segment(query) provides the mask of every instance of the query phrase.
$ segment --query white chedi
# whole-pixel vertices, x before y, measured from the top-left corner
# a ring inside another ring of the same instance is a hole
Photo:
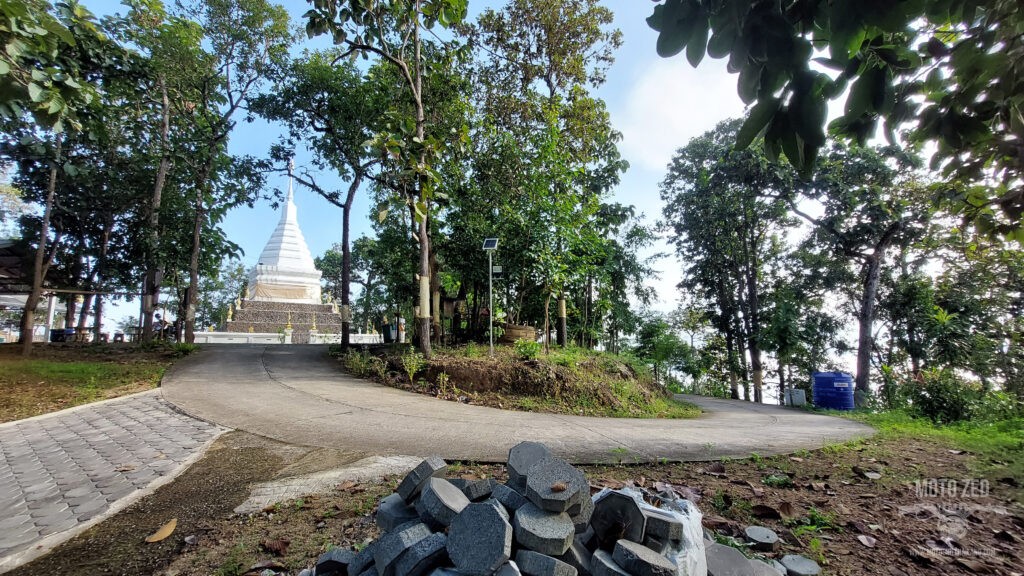
[[[289,303],[321,304],[321,272],[315,268],[314,261],[298,224],[291,177],[289,173],[289,185],[288,192],[279,223],[264,248],[257,264],[250,274],[247,300]]]

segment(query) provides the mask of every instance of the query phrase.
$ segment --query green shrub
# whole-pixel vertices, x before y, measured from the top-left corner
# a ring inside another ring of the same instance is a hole
[[[909,385],[910,390],[909,394],[914,411],[936,423],[951,423],[970,419],[974,408],[981,398],[980,389],[957,375],[951,370],[923,370],[922,381]]]
[[[970,411],[972,420],[983,422],[996,422],[1014,419],[1024,416],[1024,404],[1013,395],[1002,391],[990,391],[979,395],[971,407]]]
[[[365,377],[373,373],[370,363],[371,356],[365,352],[357,352],[351,350],[343,356],[342,361],[346,369],[355,376],[360,377]]]
[[[199,345],[192,343],[175,343],[172,347],[173,352],[176,357],[182,357],[187,356],[199,350]]]
[[[520,359],[527,360],[533,359],[537,357],[541,349],[540,343],[534,341],[519,339],[514,342],[513,348],[516,354]]]
[[[415,375],[426,366],[426,361],[424,357],[421,353],[416,352],[413,348],[409,348],[401,357],[401,362],[404,370],[409,380],[410,385],[414,384]]]

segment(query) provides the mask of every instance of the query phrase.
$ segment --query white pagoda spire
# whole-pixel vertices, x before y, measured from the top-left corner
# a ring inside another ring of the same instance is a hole
[[[288,174],[289,178],[287,198],[278,224],[263,250],[256,266],[250,276],[250,295],[252,300],[321,304],[321,288],[320,284],[321,272],[315,268],[314,260],[305,241],[297,220],[297,210],[294,200],[292,171],[295,165],[290,160]]]

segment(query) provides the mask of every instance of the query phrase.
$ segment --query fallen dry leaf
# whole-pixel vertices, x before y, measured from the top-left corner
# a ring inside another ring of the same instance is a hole
[[[791,460],[791,461],[800,463],[804,462],[804,458],[792,456],[788,458]]]
[[[357,483],[353,481],[349,480],[337,485],[337,489],[341,491],[345,491],[350,489],[357,485]]]
[[[866,547],[870,548],[874,548],[877,542],[876,538],[862,534],[857,536],[857,540]]]
[[[717,476],[724,476],[726,473],[725,466],[720,462],[712,462],[705,470],[705,472],[710,475]]]
[[[162,526],[155,532],[144,540],[148,543],[154,543],[162,541],[171,535],[177,526],[177,520],[175,517]]]
[[[852,471],[859,476],[864,478],[874,480],[878,480],[882,478],[882,474],[876,471],[864,469],[858,466],[853,466]]]
[[[135,470],[136,469],[135,465],[123,465],[115,468],[116,473],[117,472],[130,472]]]
[[[790,502],[781,502],[778,508],[779,513],[783,519],[788,520],[796,517],[797,515],[795,510],[793,506]]]
[[[782,516],[779,510],[770,506],[761,504],[756,504],[751,509],[752,514],[756,517],[764,519],[774,519],[781,520]]]
[[[264,560],[252,566],[245,572],[242,574],[248,574],[256,572],[261,572],[268,569],[274,571],[282,571],[288,568],[273,560]]]
[[[277,556],[282,556],[286,554],[289,546],[290,546],[290,540],[286,538],[281,538],[277,539],[266,539],[261,542],[262,547],[269,552]]]
[[[990,571],[986,565],[978,561],[969,558],[957,557],[955,563],[975,573],[982,574],[989,573]]]
[[[704,516],[702,520],[703,525],[709,529],[717,531],[723,528],[731,526],[735,524],[735,522],[721,516],[713,515]]]
[[[994,536],[997,540],[1001,540],[1006,542],[1015,543],[1021,542],[1017,536],[1010,532],[1006,530],[994,531]]]

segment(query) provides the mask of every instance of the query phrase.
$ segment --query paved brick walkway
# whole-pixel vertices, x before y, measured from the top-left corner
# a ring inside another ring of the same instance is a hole
[[[116,510],[144,494],[144,490],[172,478],[197,456],[224,429],[182,414],[161,398],[158,390],[43,416],[0,425],[0,573],[25,561],[40,543],[51,544],[72,536],[91,521],[111,510]]]

